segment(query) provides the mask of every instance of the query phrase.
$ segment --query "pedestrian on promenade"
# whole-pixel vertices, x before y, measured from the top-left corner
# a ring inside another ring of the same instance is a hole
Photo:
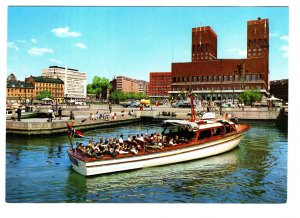
[[[53,111],[52,108],[49,108],[48,111],[48,121],[51,122],[52,122],[52,118],[53,114],[52,116]]]
[[[70,120],[75,120],[75,119],[73,111],[70,111]]]
[[[112,106],[110,102],[109,103],[109,108],[110,114],[112,111]]]
[[[58,112],[59,120],[61,120],[62,116],[62,111],[61,107],[59,107]]]
[[[17,113],[18,121],[21,121],[21,106],[19,106],[17,110]]]
[[[14,122],[16,119],[16,113],[15,109],[12,109],[12,116],[11,118]]]

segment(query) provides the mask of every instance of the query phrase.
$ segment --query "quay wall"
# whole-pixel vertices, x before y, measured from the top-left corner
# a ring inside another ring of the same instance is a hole
[[[33,135],[55,134],[60,133],[66,133],[67,131],[66,121],[44,122],[26,122],[10,121],[6,121],[6,133],[9,134]],[[129,118],[121,118],[114,120],[107,121],[99,120],[80,119],[76,119],[76,123],[74,127],[79,130],[84,130],[98,128],[102,128],[122,125],[140,122],[140,118],[133,117]],[[67,121],[70,123],[72,121]]]
[[[227,113],[233,116],[238,117],[238,119],[249,120],[276,120],[280,112],[279,110],[268,111],[266,110],[257,110],[237,111],[232,110],[230,111],[224,111],[222,112]],[[164,116],[163,116],[157,111],[143,111],[137,116],[140,116],[144,118],[153,118],[164,119],[162,118],[169,119],[187,119],[191,116],[187,116],[188,110],[186,111],[172,111],[176,113],[176,117]],[[216,117],[221,117],[217,111],[216,113]]]

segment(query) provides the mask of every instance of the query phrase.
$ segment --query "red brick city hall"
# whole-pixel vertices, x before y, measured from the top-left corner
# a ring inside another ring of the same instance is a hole
[[[172,63],[170,91],[167,93],[175,96],[188,90],[192,90],[200,99],[220,99],[221,97],[229,99],[237,98],[240,93],[248,89],[254,89],[259,91],[265,95],[269,95],[269,24],[268,19],[264,19],[258,18],[257,20],[247,21],[247,58],[241,59],[217,59],[217,34],[208,26],[204,27],[192,28],[192,41],[191,56],[192,62],[178,63]],[[150,85],[152,90],[161,90],[154,85],[150,78]]]

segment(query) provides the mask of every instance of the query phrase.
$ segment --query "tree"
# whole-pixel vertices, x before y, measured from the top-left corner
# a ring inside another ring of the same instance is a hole
[[[133,100],[139,100],[147,98],[147,95],[143,93],[132,93],[134,92],[129,93],[125,93],[119,90],[117,90],[112,93],[111,92],[110,99],[111,101],[115,103],[119,103],[121,101],[130,100],[128,99]]]
[[[103,77],[94,76],[92,83],[87,85],[87,93],[90,94],[96,94],[96,98],[100,99],[100,94],[101,96],[101,98],[107,99],[107,90],[109,90],[113,87],[112,86],[107,78]]]
[[[43,91],[38,95],[36,97],[37,100],[41,100],[45,98],[51,98],[51,92],[47,90]]]
[[[262,95],[259,91],[255,90],[245,90],[244,92],[239,95],[239,100],[240,102],[245,104],[247,105],[251,105],[252,108],[253,103],[259,101],[261,101],[262,97]]]

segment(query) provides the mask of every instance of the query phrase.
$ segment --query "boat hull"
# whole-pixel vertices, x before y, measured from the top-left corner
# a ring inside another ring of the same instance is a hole
[[[77,172],[85,176],[89,176],[110,173],[144,168],[164,165],[188,161],[199,159],[220,154],[231,150],[238,146],[241,140],[243,133],[239,133],[228,137],[198,145],[189,146],[182,148],[171,150],[148,154],[144,155],[127,157],[123,158],[114,158],[106,160],[99,160],[90,162],[86,162],[75,157],[72,152],[68,152],[71,164],[73,169]]]

